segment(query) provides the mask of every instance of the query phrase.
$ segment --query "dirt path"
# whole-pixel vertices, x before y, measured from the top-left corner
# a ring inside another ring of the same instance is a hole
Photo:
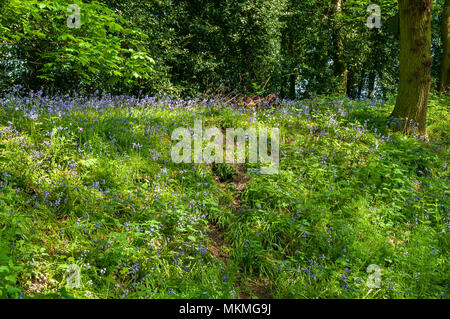
[[[256,280],[250,277],[245,276],[241,269],[239,270],[236,277],[237,279],[237,289],[240,293],[239,298],[244,299],[250,299],[255,296],[261,299],[267,299],[271,298],[270,293],[267,288],[269,285],[269,279],[260,280]],[[209,223],[207,233],[210,239],[209,250],[212,255],[218,260],[222,260],[225,264],[229,262],[231,257],[224,251],[224,247],[229,247],[228,243],[226,242],[225,235],[226,230],[221,229],[216,224]],[[246,188],[250,181],[245,175],[246,169],[245,164],[234,164],[236,171],[231,183],[234,187],[235,192],[232,203],[233,210],[233,214],[236,214],[240,212],[242,208],[242,193]],[[221,181],[219,177],[216,176],[216,182],[221,189],[225,189],[227,186],[227,181]]]

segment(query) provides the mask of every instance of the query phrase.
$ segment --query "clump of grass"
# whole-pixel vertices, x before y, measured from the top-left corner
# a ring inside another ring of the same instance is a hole
[[[228,182],[233,180],[233,179],[237,174],[237,170],[235,166],[236,165],[231,164],[221,163],[214,163],[213,168],[213,173],[219,178],[221,182]]]

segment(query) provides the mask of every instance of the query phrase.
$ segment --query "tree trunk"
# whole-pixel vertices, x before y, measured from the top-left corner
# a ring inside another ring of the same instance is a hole
[[[296,87],[295,89],[296,81],[296,75],[295,73],[291,73],[289,79],[289,98],[294,99],[296,98]]]
[[[354,71],[349,69],[347,79],[347,84],[346,89],[347,97],[352,98],[354,98],[355,94],[354,93]]]
[[[369,74],[368,83],[368,97],[369,99],[373,98],[375,86],[375,79],[376,75],[375,71],[371,71]]]
[[[449,86],[448,81],[450,77],[450,57],[449,48],[450,26],[450,17],[449,13],[450,7],[450,0],[446,0],[443,7],[441,29],[441,37],[443,45],[443,52],[441,69],[440,74],[440,82],[439,93],[447,93],[448,87]]]
[[[281,89],[280,92],[281,98],[285,98],[286,96],[290,99],[296,99],[296,92],[295,88],[297,76],[297,63],[296,59],[297,55],[295,42],[294,35],[294,29],[295,27],[292,20],[291,16],[286,23],[286,28],[282,31],[281,46],[281,52],[283,56],[282,69],[283,74],[282,77]]]
[[[344,46],[341,33],[341,27],[339,22],[341,17],[343,0],[335,0],[335,7],[336,13],[335,20],[333,24],[334,51],[335,52],[334,61],[334,75],[339,78],[339,84],[338,88],[340,93],[347,94],[347,89],[348,71],[346,63],[344,57]]]
[[[429,92],[431,81],[431,66],[432,62],[431,51],[431,18],[432,0],[399,0],[400,24],[400,49],[399,64],[400,72],[399,85],[395,108],[390,116],[396,120],[397,128],[404,133],[408,133],[414,131],[416,126],[421,135],[425,135],[426,131],[426,118]]]
[[[283,75],[282,77],[280,93],[280,98],[283,99],[286,97],[286,90],[287,80],[287,76]]]
[[[366,75],[363,71],[360,76],[359,82],[357,90],[357,98],[361,98],[363,89],[364,88]]]

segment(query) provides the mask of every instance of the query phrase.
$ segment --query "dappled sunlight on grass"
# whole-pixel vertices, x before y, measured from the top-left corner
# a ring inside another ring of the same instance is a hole
[[[1,221],[0,271],[5,280],[0,282],[1,297],[68,296],[96,298],[231,298],[239,296],[285,298],[448,298],[449,210],[448,138],[450,119],[446,101],[431,100],[428,121],[428,141],[422,141],[390,131],[385,120],[392,109],[392,102],[319,97],[302,101],[282,101],[279,106],[256,112],[239,105],[225,105],[213,100],[174,100],[163,96],[138,99],[105,95],[73,98],[63,97],[49,98],[37,95],[23,98],[9,96],[0,100],[0,156]],[[278,127],[280,131],[280,173],[272,175],[260,174],[261,164],[247,164],[236,167],[173,163],[170,156],[172,131],[178,127],[193,128],[194,119],[202,119],[205,127]],[[371,291],[366,284],[369,264],[377,264],[382,270],[382,288]],[[67,289],[67,268],[71,263],[81,266],[81,288]]]

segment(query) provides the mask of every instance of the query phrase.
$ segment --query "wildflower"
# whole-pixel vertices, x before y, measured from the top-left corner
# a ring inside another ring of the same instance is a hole
[[[139,151],[142,147],[142,145],[138,143],[132,143],[132,148],[134,149],[138,149]]]

